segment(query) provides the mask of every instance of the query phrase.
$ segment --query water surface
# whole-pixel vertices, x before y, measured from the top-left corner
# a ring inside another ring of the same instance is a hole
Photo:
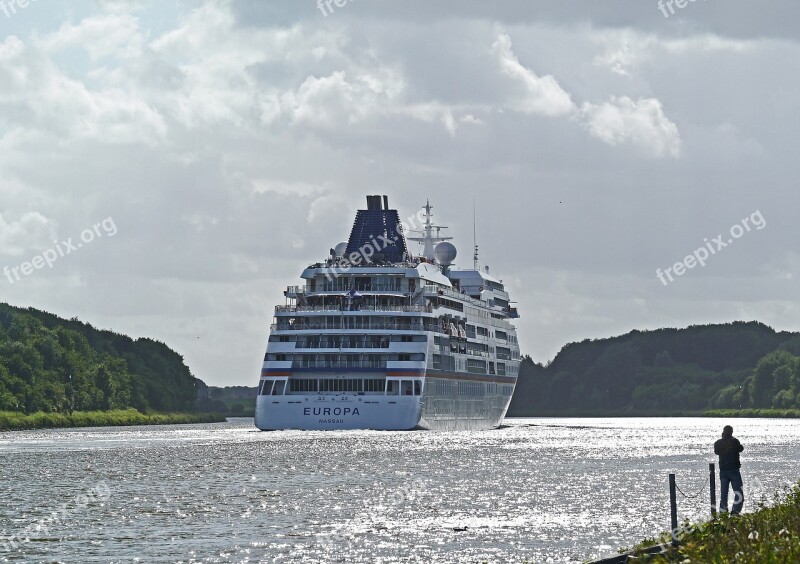
[[[225,424],[35,431],[0,434],[0,535],[13,538],[4,551],[0,542],[0,561],[161,562],[575,562],[610,553],[669,527],[668,473],[676,472],[678,485],[692,500],[679,495],[679,518],[700,519],[708,515],[708,463],[713,461],[712,446],[726,421],[709,419],[510,419],[502,429],[478,432],[258,432],[250,420],[242,419]],[[742,458],[748,511],[758,499],[798,479],[800,420],[732,420],[745,449]]]

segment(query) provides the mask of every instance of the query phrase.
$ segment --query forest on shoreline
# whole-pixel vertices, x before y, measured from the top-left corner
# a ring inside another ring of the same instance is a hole
[[[134,409],[140,413],[191,413],[196,411],[198,394],[208,389],[202,381],[194,377],[181,356],[161,342],[145,338],[135,339],[109,331],[97,329],[75,318],[68,320],[31,308],[24,309],[0,303],[0,411],[25,415],[37,413],[70,415],[74,412],[102,412]]]
[[[618,337],[582,341],[566,345],[550,363],[542,365],[525,356],[521,366],[517,386],[507,415],[513,417],[548,416],[639,416],[700,414],[734,416],[739,413],[755,416],[798,416],[800,408],[800,333],[778,332],[759,322],[734,322],[726,324],[700,325],[679,329],[661,329],[650,331],[634,331]]]

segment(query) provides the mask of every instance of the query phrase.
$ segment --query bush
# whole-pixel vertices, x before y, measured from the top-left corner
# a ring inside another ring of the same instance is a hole
[[[663,555],[640,558],[645,562],[708,562],[767,563],[800,562],[800,483],[782,494],[776,494],[773,507],[766,507],[763,502],[757,512],[738,516],[721,515],[717,520],[690,528],[691,532],[681,536],[679,546]]]

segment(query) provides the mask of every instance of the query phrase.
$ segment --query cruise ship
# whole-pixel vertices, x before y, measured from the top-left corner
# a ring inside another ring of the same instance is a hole
[[[276,306],[256,399],[255,424],[260,430],[329,430],[352,429],[399,430],[478,430],[498,427],[506,414],[517,380],[520,356],[513,320],[519,315],[501,280],[491,275],[488,267],[477,268],[477,245],[471,269],[455,269],[456,247],[440,234],[445,227],[433,225],[430,202],[404,224],[385,196],[367,196],[367,209],[358,210],[348,241],[334,246],[325,261],[308,266],[302,273],[303,284],[285,290],[285,304]],[[420,244],[418,255],[410,251],[409,240]]]

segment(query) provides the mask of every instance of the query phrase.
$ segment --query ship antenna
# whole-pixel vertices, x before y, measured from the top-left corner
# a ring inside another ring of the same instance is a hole
[[[476,271],[478,267],[479,248],[477,243],[476,228],[476,208],[475,199],[473,196],[473,235],[474,253],[473,260],[474,264],[473,267]]]
[[[425,211],[425,221],[421,229],[410,230],[420,235],[418,236],[407,236],[407,240],[418,242],[424,245],[423,255],[428,261],[433,262],[435,258],[434,253],[436,243],[443,241],[451,240],[453,237],[445,236],[441,236],[441,229],[447,229],[447,226],[434,225],[431,220],[432,216],[431,211],[433,207],[428,200],[423,208]],[[434,229],[437,231],[434,236]]]

